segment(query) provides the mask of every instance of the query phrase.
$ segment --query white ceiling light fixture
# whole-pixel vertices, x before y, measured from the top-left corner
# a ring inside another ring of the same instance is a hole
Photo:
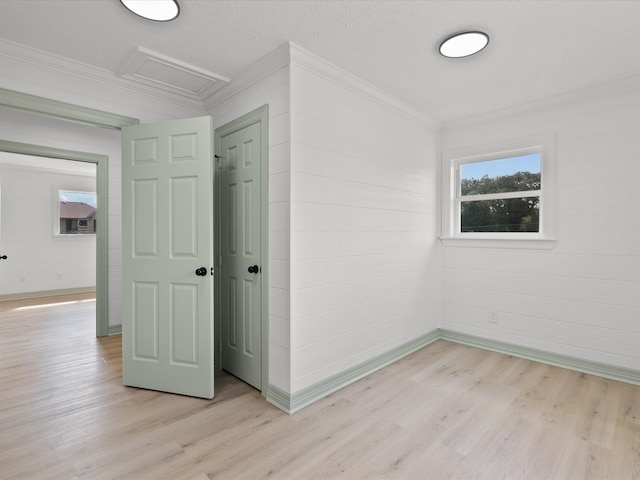
[[[485,48],[489,42],[489,36],[483,32],[477,31],[465,31],[451,36],[446,39],[440,44],[439,51],[441,55],[450,58],[460,58],[469,56],[479,52]]]
[[[135,14],[144,18],[156,21],[163,22],[170,21],[178,17],[180,10],[177,0],[120,0],[121,3],[129,10]]]

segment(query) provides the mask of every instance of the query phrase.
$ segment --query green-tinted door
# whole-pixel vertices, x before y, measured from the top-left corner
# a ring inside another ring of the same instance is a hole
[[[122,129],[123,291],[122,311],[123,325],[123,384],[132,386],[212,399],[214,392],[213,277],[210,270],[213,265],[212,122],[210,116],[145,125],[126,127]]]
[[[262,389],[262,324],[261,311],[262,305],[261,290],[262,274],[261,241],[261,170],[262,166],[261,151],[261,134],[260,123],[255,123],[220,138],[221,166],[221,255],[222,264],[217,281],[221,282],[221,355],[223,368],[258,389]]]

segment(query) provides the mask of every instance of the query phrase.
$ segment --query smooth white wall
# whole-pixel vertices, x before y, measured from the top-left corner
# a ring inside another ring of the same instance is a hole
[[[293,48],[291,72],[291,348],[291,392],[295,393],[435,330],[438,326],[438,294],[437,221],[438,217],[437,136],[435,123],[353,76],[298,48]]]
[[[447,247],[442,248],[442,328],[551,352],[633,369],[640,369],[640,201],[640,91],[638,80],[634,79],[518,109],[445,127],[442,134],[442,150],[446,151],[537,134],[554,133],[556,145],[555,159],[556,193],[555,216],[556,246],[549,251]],[[492,313],[496,314],[498,323],[490,323]]]
[[[64,236],[54,235],[54,225],[56,218],[56,196],[59,190],[95,192],[95,176],[79,175],[52,172],[39,168],[27,168],[9,164],[0,163],[0,254],[5,254],[9,257],[0,264],[1,272],[0,295],[10,295],[95,287],[96,273],[96,235],[74,235]],[[10,155],[0,151],[0,162]]]

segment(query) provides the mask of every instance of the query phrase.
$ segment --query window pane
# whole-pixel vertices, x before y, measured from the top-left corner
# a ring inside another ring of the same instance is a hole
[[[523,198],[516,198],[461,202],[461,232],[539,232],[539,197],[525,197]]]
[[[88,192],[61,191],[58,192],[59,196],[59,233],[63,235],[92,234],[96,234],[96,217],[97,197],[96,193]]]
[[[527,155],[488,161],[460,164],[461,196],[520,191],[532,191],[541,189],[541,154],[536,154]]]

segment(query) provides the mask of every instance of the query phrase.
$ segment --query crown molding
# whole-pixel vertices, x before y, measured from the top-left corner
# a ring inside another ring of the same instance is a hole
[[[290,65],[305,69],[333,83],[349,90],[369,100],[402,114],[426,123],[437,131],[442,124],[420,110],[414,108],[354,75],[338,67],[316,55],[291,42],[287,42],[266,56],[256,62],[246,70],[231,80],[231,82],[204,99],[205,110],[209,111],[217,105],[239,93],[269,75],[281,69]]]
[[[261,58],[255,62],[248,68],[236,75],[230,82],[219,89],[203,97],[204,110],[209,111],[219,104],[229,99],[245,90],[271,74],[283,68],[287,67],[290,63],[290,57],[291,43],[285,43],[269,54]]]
[[[426,123],[432,128],[437,130],[441,127],[441,123],[423,111],[410,106],[399,99],[376,87],[356,76],[293,43],[289,43],[291,55],[291,63],[307,70],[368,99],[385,107],[390,108],[401,114]]]
[[[191,95],[178,93],[118,76],[114,72],[64,57],[0,38],[0,58],[4,57],[24,63],[78,77],[93,83],[100,83],[121,90],[130,91],[170,103],[193,109],[203,110],[202,100]]]
[[[566,107],[592,101],[600,101],[604,98],[633,91],[640,92],[640,75],[638,75],[593,86],[515,106],[463,119],[442,123],[442,132],[479,125],[491,122],[499,121]]]
[[[437,130],[441,127],[441,123],[422,111],[414,108],[354,75],[313,54],[291,42],[287,42],[269,54],[255,62],[247,69],[239,74],[225,85],[205,88],[195,94],[189,91],[182,91],[146,81],[141,81],[123,73],[122,68],[119,74],[104,69],[80,62],[4,39],[0,39],[0,58],[4,57],[43,68],[82,78],[91,82],[98,82],[117,89],[131,91],[167,102],[194,109],[209,111],[217,105],[255,84],[267,76],[289,65],[294,64],[381,105],[390,108],[404,115],[421,120]],[[228,78],[220,77],[221,82],[227,82]]]

